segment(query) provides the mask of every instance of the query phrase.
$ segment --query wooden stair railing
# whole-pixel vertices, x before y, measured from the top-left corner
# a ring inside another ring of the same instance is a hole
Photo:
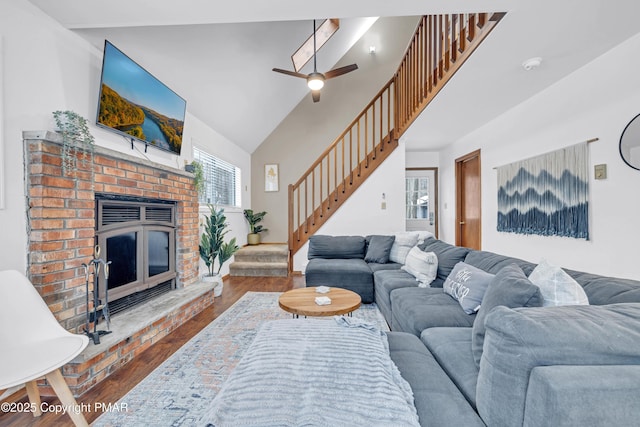
[[[422,17],[395,76],[397,87],[396,108],[398,112],[396,125],[398,137],[402,136],[414,121],[504,16],[506,13],[476,13],[470,14],[429,15]]]
[[[294,254],[360,185],[397,146],[397,139],[393,137],[394,106],[394,81],[392,78],[346,129],[323,153],[294,185],[289,185],[289,243],[290,249]]]
[[[295,184],[289,185],[289,247],[291,256],[304,245],[307,241],[373,172],[398,145],[398,140],[460,67],[502,18],[505,13],[477,13],[469,14],[431,15],[422,17],[397,71],[392,78],[344,131],[321,155]]]

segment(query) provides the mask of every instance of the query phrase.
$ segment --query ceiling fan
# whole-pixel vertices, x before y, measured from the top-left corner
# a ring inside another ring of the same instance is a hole
[[[357,64],[353,64],[337,68],[324,73],[317,72],[316,53],[317,55],[316,44],[316,19],[313,22],[313,63],[314,65],[313,72],[306,74],[301,73],[277,68],[273,68],[273,71],[296,77],[307,79],[307,86],[311,89],[313,102],[318,102],[320,99],[320,90],[324,85],[325,80],[327,80],[348,73],[357,69],[358,68]]]

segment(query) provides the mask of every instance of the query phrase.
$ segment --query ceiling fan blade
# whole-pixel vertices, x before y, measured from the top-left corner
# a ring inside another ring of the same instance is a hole
[[[357,64],[352,64],[350,65],[334,69],[324,73],[325,79],[329,79],[332,78],[348,73],[357,69],[359,69],[358,68]]]
[[[307,79],[308,76],[305,74],[300,73],[283,69],[273,68],[273,71],[284,74],[296,77]]]
[[[320,90],[315,90],[311,92],[313,101],[315,104],[315,102],[319,102],[320,98]]]

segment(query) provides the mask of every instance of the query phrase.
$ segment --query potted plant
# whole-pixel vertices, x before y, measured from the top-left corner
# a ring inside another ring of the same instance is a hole
[[[224,242],[224,237],[228,232],[226,218],[223,208],[217,209],[213,205],[208,205],[211,212],[209,216],[205,216],[204,231],[201,236],[199,251],[200,255],[208,269],[208,273],[201,280],[214,283],[214,296],[219,296],[222,292],[223,284],[220,272],[224,263],[230,259],[239,248],[236,243],[236,239],[232,238],[229,242]],[[218,268],[215,273],[215,263],[216,257],[218,260]]]
[[[247,240],[249,245],[256,245],[260,243],[260,237],[259,232],[267,231],[269,230],[258,224],[258,223],[262,221],[267,212],[262,212],[254,213],[254,211],[250,209],[244,209],[244,215],[248,223],[250,228],[250,232],[247,236]]]

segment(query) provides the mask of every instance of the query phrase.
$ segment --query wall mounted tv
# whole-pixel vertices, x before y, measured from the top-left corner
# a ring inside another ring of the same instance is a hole
[[[109,42],[105,41],[98,111],[96,121],[97,125],[119,133],[129,138],[134,138],[152,146],[178,154],[181,150],[186,105],[186,101]]]

